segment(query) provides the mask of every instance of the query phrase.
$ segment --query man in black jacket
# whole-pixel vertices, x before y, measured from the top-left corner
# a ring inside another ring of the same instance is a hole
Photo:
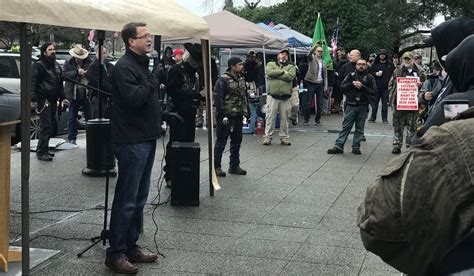
[[[378,54],[375,59],[374,63],[369,70],[375,78],[376,83],[377,87],[377,91],[372,102],[372,113],[369,122],[375,122],[376,120],[379,103],[380,99],[382,103],[382,109],[381,114],[383,123],[388,123],[387,116],[388,118],[388,102],[389,100],[388,85],[395,67],[393,63],[389,59],[387,53],[385,49],[380,49]]]
[[[90,103],[86,93],[87,89],[84,85],[87,84],[87,81],[85,75],[92,60],[88,56],[89,52],[80,45],[79,44],[69,51],[71,57],[64,65],[63,76],[65,79],[65,94],[70,103],[68,115],[68,139],[69,143],[76,144],[77,130],[77,115],[80,108],[83,108],[84,115],[86,120],[90,120],[91,116]],[[77,84],[79,83],[83,84],[83,85]]]
[[[363,59],[358,59],[356,66],[356,70],[348,75],[341,84],[341,89],[346,97],[346,104],[342,126],[342,129],[336,141],[335,146],[327,151],[328,154],[338,154],[343,153],[344,145],[353,126],[355,123],[355,129],[352,147],[352,153],[356,155],[361,155],[360,142],[362,141],[363,137],[365,122],[371,97],[375,94],[376,86],[373,76],[367,71],[367,62]]]
[[[149,59],[146,54],[152,51],[152,37],[145,23],[129,23],[124,26],[121,33],[126,47],[126,53],[116,64],[112,77],[112,106],[111,137],[113,145],[113,151],[118,162],[118,176],[111,213],[109,246],[105,264],[115,272],[128,274],[137,273],[138,268],[131,263],[146,263],[156,261],[157,255],[145,252],[137,246],[143,214],[143,209],[147,201],[151,174],[155,156],[156,142],[160,135],[161,117],[172,125],[179,122],[180,118],[174,114],[161,114],[161,107],[159,101],[159,73],[157,69],[150,73],[148,67]]]
[[[174,157],[172,155],[170,150],[173,142],[195,142],[196,115],[197,109],[200,105],[200,101],[204,99],[200,92],[203,88],[202,76],[201,51],[201,46],[198,44],[185,43],[186,52],[182,63],[173,65],[168,72],[167,85],[167,92],[171,99],[171,106],[170,110],[180,115],[184,121],[181,127],[170,126],[170,135],[165,157],[166,163],[164,170],[165,174],[164,177],[168,188],[172,183],[171,174],[171,165]]]
[[[85,75],[88,81],[89,86],[99,88],[99,79],[98,81],[99,73],[101,69],[103,78],[102,86],[101,90],[108,93],[112,93],[112,86],[111,79],[114,67],[107,59],[108,54],[108,50],[104,45],[102,52],[102,65],[99,60],[99,50],[97,46],[96,51],[96,59],[89,67]],[[99,92],[96,90],[89,90],[89,97],[91,105],[92,117],[95,118],[99,118],[98,109],[99,105],[98,98]],[[102,118],[109,118],[109,109],[108,111],[110,95],[101,94],[101,98],[102,114]]]
[[[41,55],[39,60],[33,64],[32,73],[32,100],[34,107],[36,104],[36,112],[39,116],[40,122],[39,139],[36,154],[38,159],[44,161],[52,161],[54,154],[49,152],[48,149],[49,139],[53,136],[54,123],[56,119],[57,101],[62,101],[63,106],[70,103],[65,98],[63,84],[61,79],[62,71],[60,66],[55,60],[55,54],[56,50],[54,42],[49,42],[42,45],[41,50]]]

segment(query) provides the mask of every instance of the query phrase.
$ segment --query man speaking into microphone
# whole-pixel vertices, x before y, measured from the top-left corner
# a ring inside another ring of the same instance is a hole
[[[121,34],[126,47],[126,53],[117,63],[112,75],[112,87],[111,137],[113,151],[118,163],[118,174],[111,214],[109,244],[105,264],[116,273],[132,274],[137,273],[138,269],[133,263],[146,263],[156,261],[158,255],[145,252],[137,246],[144,207],[147,201],[151,173],[155,157],[156,141],[160,135],[161,119],[165,120],[171,125],[181,124],[182,120],[178,115],[171,113],[162,113],[159,98],[159,70],[155,69],[151,74],[148,69],[149,57],[146,55],[152,51],[152,37],[145,23],[135,23],[127,23],[123,28]]]

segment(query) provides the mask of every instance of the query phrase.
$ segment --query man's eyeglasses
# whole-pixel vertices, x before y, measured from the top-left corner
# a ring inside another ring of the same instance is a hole
[[[357,63],[356,65],[364,66],[368,64],[365,63]]]
[[[135,37],[132,39],[139,39],[150,38],[153,36],[150,34],[143,34],[145,35]]]

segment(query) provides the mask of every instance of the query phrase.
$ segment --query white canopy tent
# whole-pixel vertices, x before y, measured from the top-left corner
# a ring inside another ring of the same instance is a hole
[[[254,48],[281,49],[288,46],[288,42],[286,38],[278,35],[278,34],[265,30],[257,26],[253,23],[230,12],[225,10],[220,12],[203,17],[203,18],[208,24],[210,32],[210,43],[212,47],[233,48]],[[161,41],[164,43],[183,43],[187,41],[180,38],[166,38]]]
[[[29,275],[30,260],[29,255],[29,190],[30,156],[29,146],[31,87],[31,34],[27,26],[28,23],[53,25],[59,26],[94,29],[104,31],[120,31],[126,23],[139,21],[146,22],[152,35],[160,35],[165,38],[179,34],[181,40],[200,40],[202,47],[203,57],[205,90],[207,94],[207,107],[209,129],[209,172],[211,184],[210,189],[212,196],[214,189],[213,182],[219,187],[213,176],[213,146],[212,117],[211,113],[212,99],[211,95],[209,28],[203,19],[180,6],[173,0],[144,0],[140,1],[114,0],[13,0],[11,1],[0,1],[0,21],[6,21],[19,22],[21,61],[21,72],[22,140],[21,167],[22,237],[22,275]]]

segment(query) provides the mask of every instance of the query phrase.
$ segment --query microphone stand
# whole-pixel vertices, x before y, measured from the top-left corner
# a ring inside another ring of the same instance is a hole
[[[92,244],[87,247],[79,253],[77,254],[78,258],[81,258],[83,254],[102,241],[103,246],[107,245],[106,244],[106,240],[109,239],[109,230],[107,230],[108,202],[110,168],[109,155],[110,154],[109,150],[110,141],[104,141],[109,143],[109,145],[105,144],[105,154],[106,164],[105,175],[106,179],[105,192],[104,211],[104,215],[103,228],[99,236],[91,237]],[[109,95],[111,94],[102,90],[103,81],[103,77],[102,68],[104,64],[102,57],[102,50],[103,44],[105,37],[105,31],[98,31],[97,34],[99,45],[98,49],[99,53],[99,69],[98,84],[98,88],[91,87],[87,85],[79,84],[91,89],[98,91],[98,114],[99,118],[93,123],[97,123],[97,126],[108,127],[108,133],[106,133],[110,139],[110,120],[102,118],[102,101],[101,94],[105,95]],[[64,78],[77,84],[79,83],[75,80]],[[89,169],[88,168],[83,169],[83,174],[88,175],[84,172]],[[91,124],[88,126],[92,126],[92,122]],[[115,177],[115,172],[113,172]]]

